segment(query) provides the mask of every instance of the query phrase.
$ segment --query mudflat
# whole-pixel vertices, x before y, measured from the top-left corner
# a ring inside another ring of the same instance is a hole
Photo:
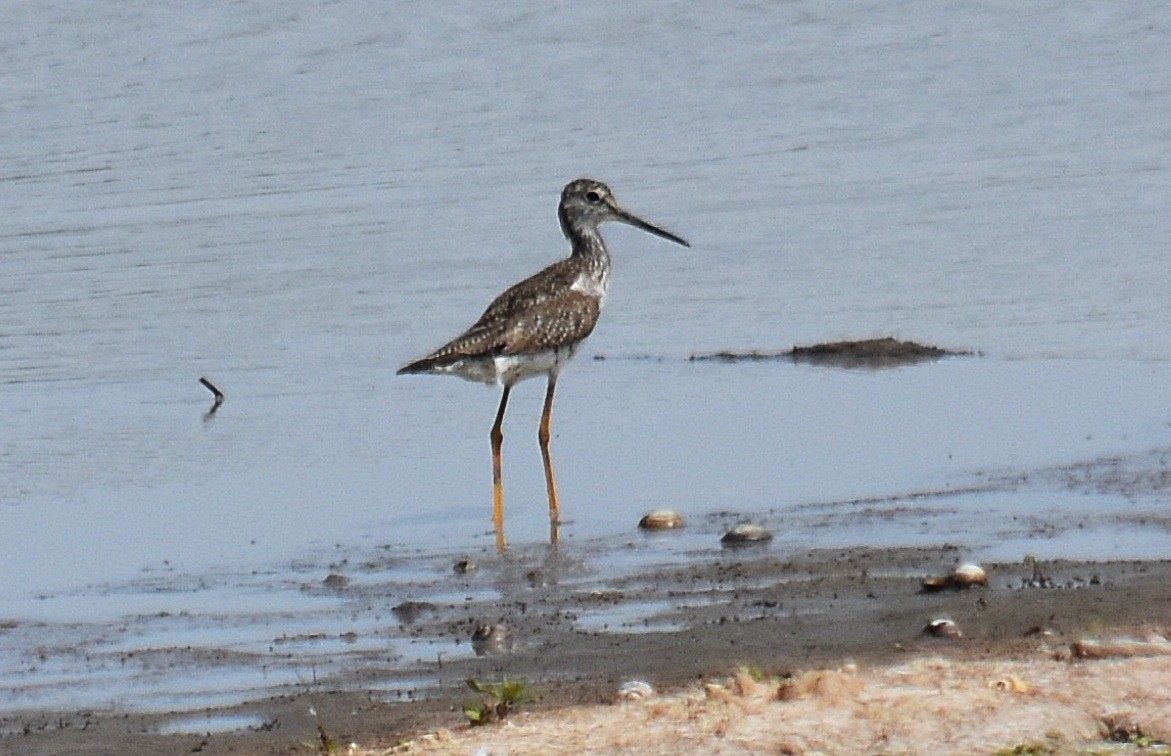
[[[987,586],[925,592],[924,579],[948,573],[960,561],[956,548],[837,549],[780,555],[763,545],[724,549],[712,558],[608,577],[603,584],[577,579],[583,564],[547,546],[482,557],[470,566],[453,553],[451,581],[489,580],[500,595],[493,599],[400,602],[394,613],[404,632],[473,645],[477,653],[420,663],[426,682],[403,699],[361,686],[367,667],[304,686],[300,692],[185,715],[88,710],[33,710],[7,714],[0,722],[0,751],[26,753],[309,753],[328,742],[345,750],[352,743],[375,753],[406,743],[413,749],[467,751],[471,739],[487,737],[506,745],[509,728],[542,717],[581,722],[590,705],[613,705],[624,682],[646,681],[659,693],[683,696],[749,668],[759,681],[799,680],[817,670],[876,670],[911,664],[1033,664],[1041,662],[1106,669],[1121,682],[1129,677],[1125,664],[1146,664],[1142,674],[1167,679],[1171,666],[1140,658],[1106,661],[1082,658],[1077,650],[1132,637],[1155,658],[1160,656],[1159,638],[1171,624],[1171,561],[1051,562],[986,564]],[[483,699],[465,681],[496,685],[505,679],[523,682],[529,701],[504,723],[469,729],[463,706]],[[1134,709],[1133,692],[1118,684],[1119,701],[1099,703],[1101,718]],[[639,750],[639,735],[611,706],[623,748]],[[605,748],[597,722],[577,742],[580,749]],[[953,621],[960,634],[932,635],[927,625],[942,617]],[[839,693],[823,708],[827,723],[840,714],[840,700],[849,693]],[[817,744],[770,731],[767,743]],[[645,752],[654,752],[662,743],[652,728],[646,732]],[[335,577],[333,589],[377,592],[369,583],[351,588]],[[658,699],[663,721],[671,721],[671,698]],[[591,561],[622,557],[599,546]],[[1025,667],[1015,676],[1025,681],[1040,674]],[[866,683],[880,689],[891,684],[879,675]],[[719,720],[712,725],[712,743],[722,743],[720,731]],[[755,692],[745,700],[774,700],[776,695]],[[1147,717],[1146,731],[1166,725]],[[882,718],[883,705],[874,704],[872,715]],[[1014,743],[991,742],[991,750]],[[754,750],[749,740],[736,748]]]

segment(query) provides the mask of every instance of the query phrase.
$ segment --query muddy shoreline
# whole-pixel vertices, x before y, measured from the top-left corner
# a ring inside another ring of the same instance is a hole
[[[401,698],[361,687],[381,675],[368,666],[305,685],[301,691],[224,708],[180,715],[89,710],[33,710],[5,714],[0,721],[0,750],[25,753],[302,752],[320,742],[320,727],[337,742],[383,747],[437,727],[458,727],[466,722],[460,706],[474,699],[464,681],[523,680],[536,699],[528,710],[613,701],[621,683],[639,678],[665,690],[724,674],[745,663],[777,675],[852,661],[871,665],[932,654],[965,660],[1060,652],[1087,635],[1171,628],[1171,561],[1045,562],[1039,566],[1047,580],[1039,585],[1026,564],[985,564],[989,579],[987,588],[924,593],[922,579],[953,567],[961,556],[956,548],[946,548],[834,549],[784,555],[767,548],[727,549],[710,559],[585,582],[569,578],[583,568],[575,559],[541,549],[484,558],[465,576],[452,571],[452,580],[489,581],[499,592],[497,599],[400,603],[396,617],[407,634],[447,638],[466,649],[477,632],[492,641],[475,653],[420,663],[430,683]],[[922,631],[936,617],[949,617],[962,629],[962,638],[935,638]],[[352,584],[328,589],[378,595],[374,586]],[[201,716],[211,730],[238,721],[241,730],[199,732]],[[176,721],[187,723],[175,734]]]

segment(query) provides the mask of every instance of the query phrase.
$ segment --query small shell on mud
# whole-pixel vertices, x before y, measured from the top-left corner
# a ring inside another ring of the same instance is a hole
[[[953,620],[946,618],[938,618],[931,621],[924,629],[924,633],[935,637],[952,638],[958,638],[962,637],[962,633],[959,627]]]
[[[664,509],[659,509],[651,512],[642,517],[638,523],[638,527],[645,530],[667,530],[680,528],[684,526],[684,521],[681,515],[672,510]]]
[[[984,570],[978,565],[971,562],[957,566],[948,576],[925,578],[922,584],[923,592],[930,592],[950,589],[959,590],[976,586],[987,586],[987,576]]]
[[[478,656],[491,655],[510,652],[512,648],[513,642],[512,634],[508,627],[502,624],[492,625],[479,625],[473,633],[471,641],[474,653]]]
[[[349,578],[344,575],[339,573],[331,572],[327,576],[323,581],[323,585],[327,588],[336,589],[340,589],[346,587],[350,582]]]
[[[630,701],[643,699],[649,697],[654,694],[654,688],[648,683],[641,680],[633,680],[625,683],[620,686],[618,695],[620,700]]]
[[[467,574],[476,570],[478,566],[475,562],[469,559],[461,559],[453,564],[453,571],[457,574]]]
[[[959,566],[952,572],[952,577],[956,584],[964,587],[973,586],[983,586],[987,584],[987,575],[983,568],[976,564],[972,563],[967,563]]]
[[[765,543],[773,539],[773,534],[761,526],[753,524],[741,524],[733,527],[722,536],[721,543],[726,546],[740,546],[754,544]]]

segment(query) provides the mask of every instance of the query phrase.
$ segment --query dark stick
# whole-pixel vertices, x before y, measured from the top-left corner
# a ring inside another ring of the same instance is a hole
[[[213,393],[215,399],[212,407],[207,414],[212,415],[220,406],[223,402],[225,397],[221,390],[205,376],[201,376],[198,381],[206,388]]]

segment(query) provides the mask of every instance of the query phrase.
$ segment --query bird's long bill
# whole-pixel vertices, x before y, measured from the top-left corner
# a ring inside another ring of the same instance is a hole
[[[619,218],[630,225],[685,247],[690,247],[690,244],[682,238],[670,232],[649,223],[635,216],[622,208],[615,205],[610,205]]]

